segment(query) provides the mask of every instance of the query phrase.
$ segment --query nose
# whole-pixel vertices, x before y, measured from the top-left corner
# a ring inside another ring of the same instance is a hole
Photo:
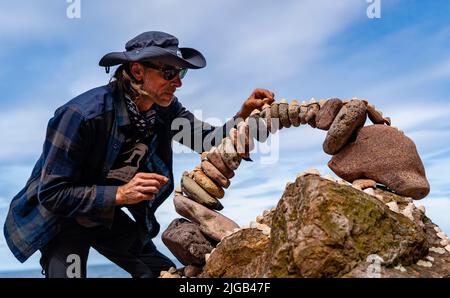
[[[182,82],[179,76],[179,74],[177,74],[177,76],[171,81],[171,85],[172,85],[177,88],[181,87],[182,86]]]

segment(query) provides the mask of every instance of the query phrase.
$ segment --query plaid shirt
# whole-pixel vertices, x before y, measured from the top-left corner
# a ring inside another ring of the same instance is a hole
[[[107,185],[106,177],[116,158],[125,139],[124,135],[127,129],[132,129],[122,94],[111,84],[90,90],[78,96],[56,110],[53,118],[49,120],[42,154],[36,163],[25,186],[12,200],[4,227],[4,233],[8,246],[19,261],[24,262],[35,252],[47,244],[58,233],[63,229],[70,219],[76,219],[82,222],[86,220],[110,228],[114,217],[116,191],[118,186]],[[146,161],[147,171],[158,173],[168,177],[169,181],[152,202],[147,201],[134,205],[130,205],[132,213],[145,232],[143,237],[152,238],[159,233],[159,225],[155,219],[154,212],[174,189],[172,162],[172,140],[179,131],[171,128],[172,119],[185,117],[191,124],[191,141],[196,138],[207,139],[209,144],[216,145],[213,140],[223,138],[233,126],[234,118],[221,127],[214,127],[197,119],[174,97],[172,103],[167,107],[156,106],[157,117],[155,128],[156,136],[149,145],[150,153]],[[210,147],[203,147],[203,141],[199,148],[194,148],[194,143],[182,138],[179,142],[200,153]]]

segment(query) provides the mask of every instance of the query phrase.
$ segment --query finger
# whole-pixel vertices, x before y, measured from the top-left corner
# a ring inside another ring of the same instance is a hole
[[[144,187],[149,186],[153,186],[159,188],[164,184],[155,179],[147,179],[139,178],[137,185],[144,186]]]
[[[139,175],[138,177],[144,179],[155,179],[159,181],[160,183],[164,183],[164,184],[168,182],[168,178],[162,175],[161,175],[154,173],[149,173],[141,172],[136,175],[136,176]]]
[[[140,186],[142,187],[138,187],[135,189],[143,194],[157,194],[159,192],[159,188],[153,186],[149,186],[145,187],[146,186]]]
[[[266,89],[258,88],[254,90],[253,94],[255,98],[259,98],[261,99],[266,97],[269,98],[273,99],[274,97],[274,93]]]

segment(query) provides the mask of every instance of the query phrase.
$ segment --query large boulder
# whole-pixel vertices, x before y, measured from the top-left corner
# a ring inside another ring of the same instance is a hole
[[[274,212],[268,213],[272,216],[271,225],[270,238],[257,228],[242,229],[224,238],[211,253],[200,276],[205,277],[399,277],[450,277],[450,267],[448,263],[450,246],[445,247],[445,236],[425,215],[422,209],[416,208],[410,199],[377,188],[372,196],[348,185],[344,185],[313,175],[299,176],[294,183],[289,183]],[[392,203],[398,207],[397,212],[390,210]],[[374,262],[379,262],[378,270],[373,271]]]
[[[333,156],[328,165],[338,176],[348,181],[352,181],[363,178],[369,178],[383,184],[400,195],[411,197],[415,199],[420,199],[425,197],[430,191],[430,186],[427,180],[424,167],[413,141],[396,129],[392,127],[378,124],[364,127],[358,132],[355,141],[348,144],[337,154]]]

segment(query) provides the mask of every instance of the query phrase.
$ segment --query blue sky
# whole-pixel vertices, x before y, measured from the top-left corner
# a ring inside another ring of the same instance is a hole
[[[368,19],[366,13],[368,3],[364,0],[259,1],[255,0],[182,1],[168,0],[153,1],[135,0],[125,1],[81,0],[81,19],[69,19],[66,15],[67,2],[63,0],[27,1],[0,1],[0,87],[2,94],[0,105],[0,190],[0,223],[2,227],[10,200],[24,185],[41,150],[47,122],[56,108],[83,91],[107,83],[109,76],[98,66],[98,61],[106,52],[122,50],[126,41],[145,30],[162,30],[179,37],[181,46],[197,47],[205,56],[209,65],[203,70],[189,71],[176,95],[188,109],[200,111],[204,120],[214,117],[224,120],[233,115],[255,87],[272,89],[278,99],[340,98],[365,97],[393,119],[393,125],[398,126],[414,141],[423,160],[431,186],[431,195],[415,204],[426,206],[428,216],[450,234],[450,183],[447,175],[450,164],[450,83],[450,24],[448,20],[450,5],[448,1],[381,0],[381,19]],[[275,138],[280,143],[280,160],[274,164],[262,164],[260,154],[254,155],[255,163],[243,163],[238,170],[222,202],[225,207],[223,213],[243,225],[253,219],[265,209],[273,207],[281,196],[286,182],[293,181],[298,173],[310,167],[318,168],[323,174],[332,173],[326,166],[329,157],[320,149],[326,133],[307,127],[280,131]],[[3,234],[0,238],[0,270],[13,270],[38,267],[39,252],[22,265],[16,261],[6,246]],[[192,169],[198,162],[198,155],[191,153],[175,154],[175,177],[180,177],[182,171]],[[164,229],[176,216],[170,199],[156,212]],[[89,263],[106,263],[106,259],[92,251]],[[163,252],[168,253],[158,237],[155,241]]]

